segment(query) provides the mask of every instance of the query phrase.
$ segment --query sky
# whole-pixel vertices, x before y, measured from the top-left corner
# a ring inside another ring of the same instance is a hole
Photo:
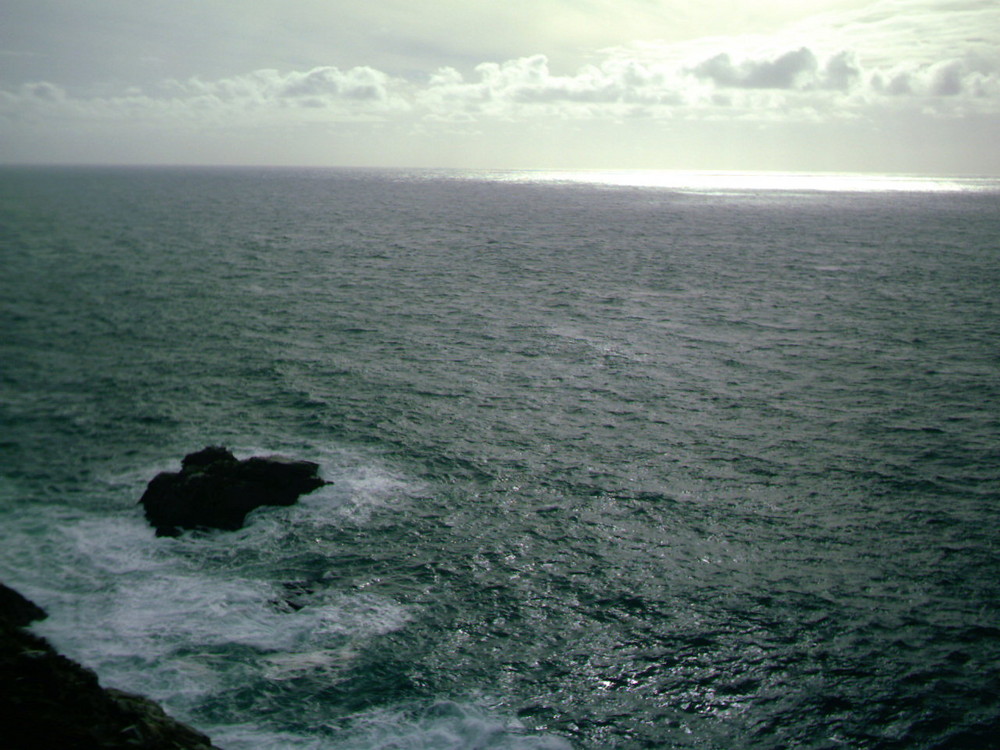
[[[4,0],[0,6],[0,163],[381,166],[556,169],[681,169],[867,172],[1000,175],[1000,0],[239,0]]]

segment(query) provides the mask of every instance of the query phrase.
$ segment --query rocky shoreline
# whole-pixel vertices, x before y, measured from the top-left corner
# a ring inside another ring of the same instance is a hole
[[[59,654],[48,642],[25,629],[33,622],[46,618],[46,612],[18,592],[0,582],[0,746],[5,750],[36,750],[47,747],[62,750],[116,750],[128,748],[150,750],[218,750],[206,735],[167,716],[158,704],[142,696],[100,686],[96,673]],[[152,479],[140,501],[146,517],[159,536],[175,536],[188,529],[239,529],[247,514],[260,506],[291,506],[301,495],[328,484],[317,475],[318,464],[278,456],[256,457],[238,461],[224,446],[210,446],[184,457],[180,472],[163,472]]]
[[[41,748],[59,748],[63,750],[219,750],[206,735],[169,717],[157,703],[145,697],[110,688],[101,687],[94,672],[59,654],[48,642],[25,629],[29,624],[47,616],[43,610],[18,592],[0,583],[0,723],[4,750],[37,750]]]

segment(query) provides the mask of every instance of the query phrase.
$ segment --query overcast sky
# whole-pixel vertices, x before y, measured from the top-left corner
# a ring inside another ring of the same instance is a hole
[[[238,164],[857,171],[1000,174],[1000,0],[219,0],[3,0],[0,4],[0,162]]]

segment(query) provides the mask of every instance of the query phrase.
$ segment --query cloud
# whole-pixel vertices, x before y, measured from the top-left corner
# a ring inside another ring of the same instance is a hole
[[[861,68],[854,53],[846,51],[842,51],[828,59],[825,69],[825,74],[822,87],[835,90],[846,91],[857,84],[862,74]]]
[[[22,95],[27,98],[37,100],[41,102],[59,102],[65,100],[66,96],[65,90],[54,84],[47,82],[25,83],[21,88]]]
[[[872,117],[882,110],[897,112],[903,107],[946,117],[971,112],[1000,113],[1000,66],[987,59],[945,59],[933,63],[864,69],[853,51],[841,51],[824,57],[806,46],[767,55],[739,58],[725,50],[689,64],[618,52],[568,74],[554,72],[546,55],[478,64],[468,78],[453,68],[441,68],[421,83],[407,82],[365,65],[343,70],[330,66],[283,72],[269,68],[218,79],[169,80],[157,87],[127,89],[116,96],[82,96],[45,80],[0,92],[0,113],[9,121],[142,121],[212,127],[290,122],[329,122],[365,120],[475,122],[493,120],[516,122],[542,119],[617,120],[633,117],[670,119],[733,118],[764,121]]]
[[[257,122],[310,119],[330,121],[384,118],[408,109],[410,105],[396,90],[399,84],[387,74],[369,67],[362,66],[344,70],[329,66],[283,73],[272,69],[263,69],[241,75],[211,80],[194,77],[184,81],[168,80],[147,89],[131,87],[116,95],[98,96],[73,95],[58,85],[45,81],[26,83],[13,90],[0,90],[0,115],[9,121],[48,122],[74,120],[81,122],[112,121],[121,123],[161,121],[175,126],[184,122],[199,125],[222,127],[235,123],[245,127]]]
[[[693,67],[690,71],[697,77],[708,80],[718,87],[726,88],[804,90],[811,89],[830,89],[846,91],[859,82],[861,71],[855,56],[850,52],[842,51],[828,59],[825,65],[821,65],[817,55],[806,46],[772,58],[744,60],[735,64],[729,53],[721,53]]]
[[[735,64],[728,53],[721,53],[693,68],[692,72],[697,76],[708,79],[718,86],[725,87],[760,89],[786,89],[801,88],[805,81],[814,78],[818,63],[814,54],[808,49],[804,47],[794,51],[788,52],[773,60],[753,60]]]
[[[663,110],[684,104],[684,92],[690,83],[664,70],[635,61],[606,60],[596,65],[588,65],[567,76],[552,73],[548,58],[542,54],[498,63],[482,63],[474,69],[475,79],[467,81],[457,70],[449,68],[438,71],[415,97],[416,102],[434,116],[445,118],[467,118],[471,116],[522,118],[543,115],[569,117],[616,117],[639,108],[656,108]]]
[[[869,64],[882,68],[907,61],[912,64],[929,65],[947,57],[982,54],[995,56],[1000,48],[1000,5],[993,0],[880,0],[854,10],[817,18],[792,30],[809,38],[827,37],[835,39],[842,45],[848,43],[864,55]]]
[[[277,93],[283,98],[299,99],[307,97],[323,100],[340,99],[374,102],[388,102],[390,98],[390,78],[382,72],[366,66],[353,68],[345,72],[333,67],[319,67],[303,73],[292,72],[279,82]]]
[[[903,65],[888,69],[874,71],[870,77],[870,84],[873,91],[897,100],[903,99],[920,100],[926,103],[937,101],[939,107],[975,104],[980,109],[995,109],[1000,98],[1000,66],[978,58],[941,60],[932,64],[914,65]]]
[[[824,56],[806,46],[741,59],[724,50],[691,63],[641,53],[625,54],[619,49],[596,64],[587,65],[570,74],[554,74],[547,56],[538,55],[497,63],[482,63],[468,79],[455,69],[445,67],[432,75],[425,86],[411,92],[414,109],[436,119],[471,120],[490,118],[517,120],[545,117],[614,119],[631,116],[674,118],[725,117],[766,121],[807,118],[851,119],[910,106],[915,110],[947,116],[974,110],[1000,113],[1000,67],[987,61],[943,60],[930,64],[864,69],[855,51],[843,50]]]
[[[212,97],[220,104],[262,107],[278,107],[299,106],[311,108],[341,108],[355,104],[375,110],[402,106],[402,101],[392,93],[394,82],[387,74],[364,65],[344,71],[330,65],[303,71],[280,72],[272,69],[257,70],[248,74],[211,81],[194,78],[184,81],[171,81],[168,86],[180,97]]]
[[[61,86],[45,81],[38,81],[25,83],[11,90],[0,89],[0,114],[11,114],[23,109],[29,109],[64,103],[67,99],[67,93]]]

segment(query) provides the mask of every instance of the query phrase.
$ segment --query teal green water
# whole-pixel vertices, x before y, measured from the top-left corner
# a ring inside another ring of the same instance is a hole
[[[146,692],[229,748],[577,748],[990,747],[1000,733],[1000,526],[997,515],[1000,426],[1000,189],[988,181],[947,183],[906,191],[613,186],[528,175],[389,171],[7,169],[0,172],[0,511],[4,532],[0,575],[51,611],[37,630],[117,687]],[[259,511],[240,532],[155,539],[135,504],[149,478],[205,444],[227,444],[241,456],[277,452],[319,461],[330,485],[290,508]]]

